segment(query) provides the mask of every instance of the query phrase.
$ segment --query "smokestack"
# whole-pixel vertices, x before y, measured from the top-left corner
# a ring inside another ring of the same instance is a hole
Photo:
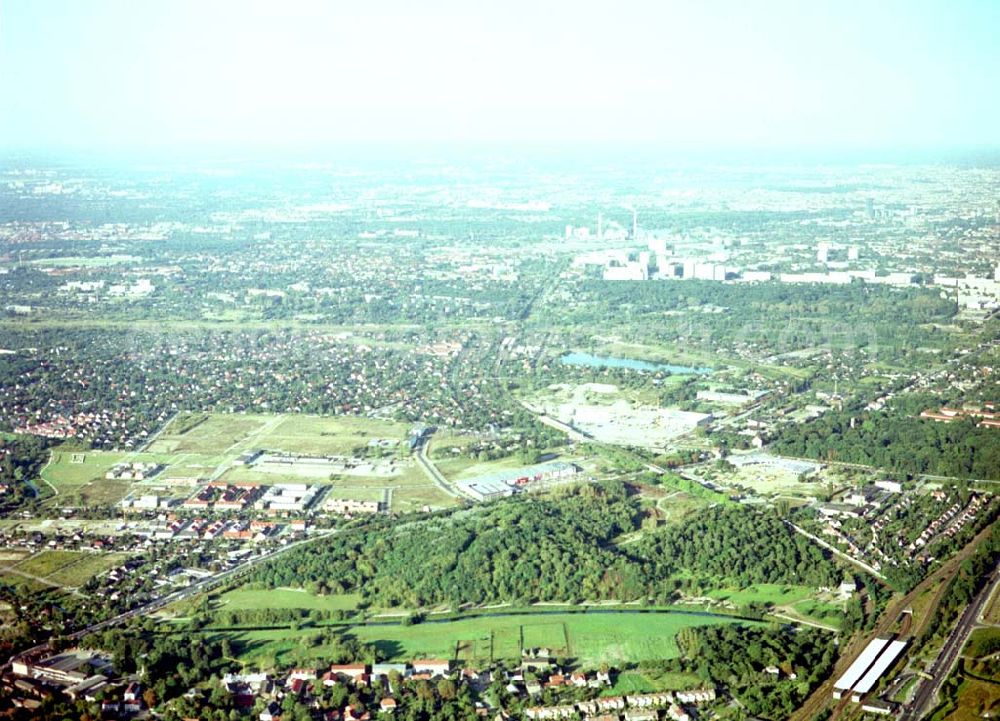
[[[632,229],[632,239],[635,240],[638,238],[637,231],[637,211],[633,208]]]
[[[598,212],[597,219],[597,236],[598,240],[602,240],[603,236],[603,231],[602,216],[601,212]]]

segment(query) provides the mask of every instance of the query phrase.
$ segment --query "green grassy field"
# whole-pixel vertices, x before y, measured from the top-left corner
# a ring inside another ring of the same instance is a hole
[[[411,426],[404,423],[367,418],[248,414],[198,414],[182,413],[174,418],[144,453],[118,453],[86,452],[83,463],[73,463],[73,453],[56,451],[42,475],[58,490],[51,502],[66,505],[103,505],[115,503],[139,485],[133,482],[106,480],[103,475],[115,464],[124,460],[155,461],[167,465],[160,475],[141,484],[141,492],[186,498],[191,492],[190,486],[176,487],[162,483],[171,479],[207,479],[221,468],[225,471],[219,479],[225,482],[253,482],[267,485],[286,482],[329,484],[335,486],[334,494],[342,498],[382,500],[391,488],[393,509],[400,512],[419,510],[426,505],[437,508],[453,505],[456,501],[435,487],[411,458],[405,442]],[[385,449],[386,457],[394,461],[396,468],[381,475],[364,476],[341,473],[333,476],[264,471],[251,467],[236,466],[225,469],[239,454],[252,449],[323,455],[349,455],[375,438],[399,441],[396,449]]]
[[[682,491],[664,490],[667,495],[657,496],[650,496],[650,500],[658,512],[660,520],[667,523],[676,523],[691,513],[704,507],[708,504],[707,500]]]
[[[995,590],[991,599],[989,605],[984,613],[984,621],[989,624],[1000,625],[1000,590]]]
[[[995,644],[1000,643],[1000,628],[990,627],[992,628],[977,628],[970,634],[970,638],[964,651],[964,655],[974,658],[978,658],[983,657],[992,652],[991,649],[995,647]]]
[[[956,690],[944,690],[947,694],[938,710],[930,717],[932,721],[979,721],[984,718],[991,718],[1000,703],[1000,684],[991,683],[977,679],[969,678],[960,676],[961,680]]]
[[[811,599],[808,599],[792,604],[792,609],[799,615],[806,619],[814,621],[831,626],[838,627],[843,619],[843,612],[842,608],[833,604]]]
[[[54,550],[52,551],[42,551],[12,566],[19,571],[44,578],[67,566],[81,560],[85,556],[81,552]]]
[[[263,589],[239,588],[221,595],[213,599],[215,608],[229,610],[250,610],[270,608],[294,608],[312,610],[350,610],[356,608],[361,596],[353,594],[318,596],[302,590],[289,588]]]
[[[377,419],[341,416],[327,417],[300,415],[289,415],[276,427],[260,436],[259,447],[295,453],[325,455],[349,455],[354,448],[364,446],[373,438],[398,440],[400,452],[406,448],[405,441],[411,426],[407,424]]]
[[[502,658],[520,658],[522,633],[526,646],[547,645],[552,652],[575,658],[585,667],[596,668],[602,663],[614,665],[675,657],[679,654],[673,638],[680,628],[737,622],[723,617],[710,617],[691,614],[646,614],[622,612],[607,614],[524,614],[495,618],[473,618],[441,623],[429,622],[414,625],[352,626],[348,632],[363,642],[375,645],[390,659],[401,661],[422,657],[437,657],[477,663]],[[251,666],[265,666],[272,663],[301,663],[323,659],[328,650],[322,641],[322,629],[304,628],[295,630],[286,629],[220,632],[232,641],[237,650],[240,661]],[[564,645],[568,636],[569,648]]]
[[[738,468],[735,472],[722,474],[716,480],[723,486],[732,484],[751,489],[754,493],[762,495],[771,495],[786,494],[794,496],[814,496],[820,487],[818,483],[806,483],[799,481],[797,474],[779,468],[762,465],[749,465]]]
[[[81,452],[54,450],[49,462],[41,471],[40,476],[56,489],[56,494],[48,500],[51,505],[84,507],[115,504],[127,494],[132,485],[132,481],[106,479],[105,475],[110,468],[122,461],[169,463],[170,456],[153,453],[127,453],[92,451]],[[82,462],[75,461],[82,458]]]
[[[815,589],[803,586],[772,584],[758,584],[742,589],[718,589],[707,592],[706,596],[716,599],[730,602],[737,606],[743,606],[753,603],[780,605],[793,603],[811,598],[815,593]]]
[[[42,551],[20,560],[9,560],[1,564],[7,568],[0,571],[4,581],[41,589],[57,586],[76,588],[86,583],[90,578],[119,564],[126,558],[128,554],[97,554],[86,552],[55,550]]]
[[[403,513],[421,510],[425,506],[429,506],[434,509],[444,508],[458,504],[459,500],[441,491],[436,485],[428,483],[420,486],[412,486],[394,491],[392,498],[392,507],[395,512]]]
[[[625,671],[614,677],[614,685],[601,691],[601,696],[617,696],[648,693],[665,690],[684,690],[703,686],[704,682],[695,673],[675,672],[645,673],[637,671]]]
[[[93,577],[121,564],[129,555],[121,553],[103,554],[91,554],[87,553],[81,558],[62,567],[47,577],[49,581],[65,586],[76,587],[82,586]]]
[[[602,695],[611,696],[619,696],[631,694],[635,694],[650,693],[657,690],[657,687],[643,674],[636,672],[624,672],[615,677],[615,681],[612,687],[606,690]]]
[[[47,258],[28,261],[30,265],[45,267],[85,267],[89,268],[104,267],[122,264],[130,264],[142,261],[142,257],[126,255],[112,255],[110,256],[88,257],[78,257],[74,256],[66,257]]]
[[[131,454],[109,452],[89,451],[82,453],[55,450],[52,454],[50,462],[43,469],[41,474],[42,478],[60,488],[72,486],[80,486],[98,479],[104,479],[105,474],[111,467],[127,458]],[[83,457],[83,463],[74,463],[73,459]],[[135,459],[145,461],[146,457]]]
[[[207,455],[224,454],[235,445],[250,438],[253,433],[260,431],[273,416],[234,414],[211,414],[198,424],[188,428],[191,420],[183,415],[177,417],[170,423],[150,446],[149,451],[163,453],[191,453]]]

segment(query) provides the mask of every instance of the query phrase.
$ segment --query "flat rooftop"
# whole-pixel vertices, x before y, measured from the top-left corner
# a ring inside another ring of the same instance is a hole
[[[890,639],[876,638],[870,642],[840,678],[834,684],[835,689],[843,691],[850,690],[873,664],[875,660],[885,647],[890,643]]]

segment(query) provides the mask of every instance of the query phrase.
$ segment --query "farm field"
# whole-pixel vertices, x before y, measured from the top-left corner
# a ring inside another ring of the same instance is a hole
[[[405,512],[429,506],[436,508],[452,505],[456,501],[433,485],[409,455],[406,441],[411,425],[370,418],[285,415],[201,414],[183,413],[176,416],[152,442],[148,452],[137,453],[55,451],[41,475],[55,490],[51,503],[66,506],[107,505],[116,503],[129,493],[151,493],[179,499],[188,497],[193,491],[192,482],[212,479],[227,482],[249,482],[267,485],[279,483],[315,483],[335,486],[331,493],[342,498],[381,501],[390,497],[393,511]],[[259,449],[305,454],[350,456],[356,451],[367,454],[369,441],[375,439],[392,442],[375,455],[380,457],[347,469],[332,468],[329,473],[317,465],[293,469],[233,465],[237,457],[248,450]],[[124,461],[164,463],[166,469],[147,481],[108,480],[103,477],[114,464]]]
[[[522,468],[526,466],[534,465],[515,455],[497,460],[483,461],[467,457],[440,458],[434,461],[436,467],[451,481],[473,479],[481,476],[488,475],[503,471]],[[540,463],[554,461],[574,463],[586,472],[592,472],[594,462],[590,457],[580,454],[567,454],[565,447],[552,447],[540,451]]]
[[[129,555],[121,553],[101,554],[95,554],[85,553],[83,557],[71,563],[64,565],[55,572],[48,576],[47,580],[62,585],[72,587],[80,587],[93,577],[121,564]]]
[[[460,503],[459,499],[453,497],[445,493],[432,483],[428,482],[424,484],[405,487],[392,492],[392,510],[401,513],[420,511],[425,505],[434,509],[449,507]]]
[[[1000,685],[973,678],[962,677],[957,689],[951,692],[940,710],[929,718],[933,721],[978,721],[984,718],[988,718],[990,713],[994,713],[1000,702]]]
[[[682,690],[694,688],[704,684],[697,674],[684,672],[652,672],[624,671],[614,678],[614,683],[612,687],[602,691],[601,696],[617,696],[647,693],[664,690]]]
[[[838,627],[843,619],[842,607],[829,603],[813,599],[806,599],[791,605],[794,614],[808,620],[831,626]]]
[[[665,495],[649,496],[650,500],[656,508],[659,519],[667,523],[674,523],[679,521],[689,514],[705,506],[707,501],[682,491],[667,490]]]
[[[720,482],[724,484],[733,484],[751,489],[755,494],[768,496],[777,495],[788,495],[801,497],[815,495],[819,487],[817,483],[801,482],[796,474],[781,468],[762,465],[748,465],[738,469],[733,473],[721,477]]]
[[[121,264],[131,264],[143,261],[141,257],[128,255],[108,255],[110,256],[88,257],[74,256],[36,259],[26,262],[30,265],[42,267],[73,267],[94,268],[110,266]]]
[[[13,568],[18,571],[40,577],[46,577],[63,567],[80,560],[82,554],[72,551],[42,551],[27,558],[17,563]]]

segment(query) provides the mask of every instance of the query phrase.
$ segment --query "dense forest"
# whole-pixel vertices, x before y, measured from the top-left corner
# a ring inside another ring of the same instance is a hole
[[[743,507],[717,506],[687,519],[683,523],[644,538],[635,551],[639,556],[650,560],[654,565],[649,574],[653,578],[670,575],[682,569],[707,578],[728,580],[742,586],[758,583],[800,584],[818,586],[834,586],[842,580],[836,570],[823,556],[821,551],[802,537],[793,533],[775,516],[756,512]]]
[[[0,437],[0,485],[3,489],[0,499],[0,511],[19,507],[24,500],[35,496],[35,492],[30,484],[33,478],[37,478],[40,470],[48,458],[48,447],[52,444],[48,439],[34,436],[14,436],[8,438]]]
[[[367,603],[382,606],[420,607],[433,604],[552,601],[571,602],[607,599],[627,600],[650,597],[665,603],[676,586],[671,576],[703,577],[707,585],[744,585],[757,582],[833,585],[841,579],[838,570],[818,549],[790,531],[774,516],[740,506],[709,508],[685,520],[685,524],[651,531],[638,543],[618,547],[613,541],[620,535],[639,529],[639,502],[621,482],[573,487],[549,499],[516,499],[391,528],[380,520],[286,555],[257,570],[254,580],[273,586],[317,584],[322,590],[359,592]]]
[[[684,655],[685,666],[713,683],[723,685],[753,717],[768,719],[787,719],[813,688],[824,680],[832,670],[837,654],[832,635],[815,629],[794,630],[734,625],[724,625],[690,629],[678,636],[678,643]],[[764,672],[768,666],[781,670],[777,676]]]
[[[938,423],[890,409],[872,412],[846,410],[830,411],[809,424],[788,424],[770,448],[778,454],[876,466],[909,476],[928,474],[966,478],[1000,479],[1000,430],[977,427],[972,419],[949,423]]]

